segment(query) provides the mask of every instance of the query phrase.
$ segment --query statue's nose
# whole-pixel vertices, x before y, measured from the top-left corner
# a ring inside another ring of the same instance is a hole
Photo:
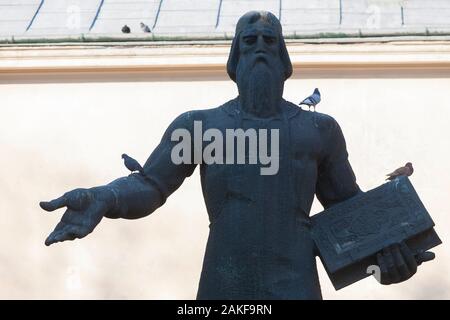
[[[266,53],[266,44],[264,40],[263,36],[259,35],[257,38],[256,53]]]

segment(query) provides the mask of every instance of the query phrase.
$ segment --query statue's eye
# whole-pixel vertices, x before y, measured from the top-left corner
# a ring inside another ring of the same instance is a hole
[[[274,44],[276,42],[276,38],[272,36],[265,36],[263,37],[265,42],[268,44]]]
[[[243,39],[244,43],[248,44],[249,45],[254,44],[256,42],[257,38],[256,36],[244,36]]]

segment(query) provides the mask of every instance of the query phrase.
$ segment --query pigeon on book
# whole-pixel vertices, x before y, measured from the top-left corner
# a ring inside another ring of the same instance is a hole
[[[392,172],[388,174],[386,180],[393,180],[398,177],[401,176],[410,176],[413,174],[414,170],[411,162],[409,162],[405,164],[405,166],[399,168]]]

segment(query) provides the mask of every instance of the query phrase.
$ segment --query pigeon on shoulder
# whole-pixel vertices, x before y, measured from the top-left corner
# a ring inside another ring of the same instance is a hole
[[[320,92],[318,88],[315,88],[314,93],[303,100],[303,101],[298,104],[301,105],[306,105],[310,108],[313,107],[313,111],[315,111],[316,105],[320,103],[321,99],[321,95]]]

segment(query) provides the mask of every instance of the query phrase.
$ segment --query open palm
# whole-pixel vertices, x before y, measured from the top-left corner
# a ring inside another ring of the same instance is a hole
[[[53,231],[46,239],[45,244],[48,246],[54,243],[68,240],[81,239],[93,231],[108,210],[108,202],[100,190],[100,188],[84,189],[79,188],[66,193],[62,196],[49,202],[44,201],[40,203],[41,208],[50,212],[63,207],[67,207],[67,209]]]

